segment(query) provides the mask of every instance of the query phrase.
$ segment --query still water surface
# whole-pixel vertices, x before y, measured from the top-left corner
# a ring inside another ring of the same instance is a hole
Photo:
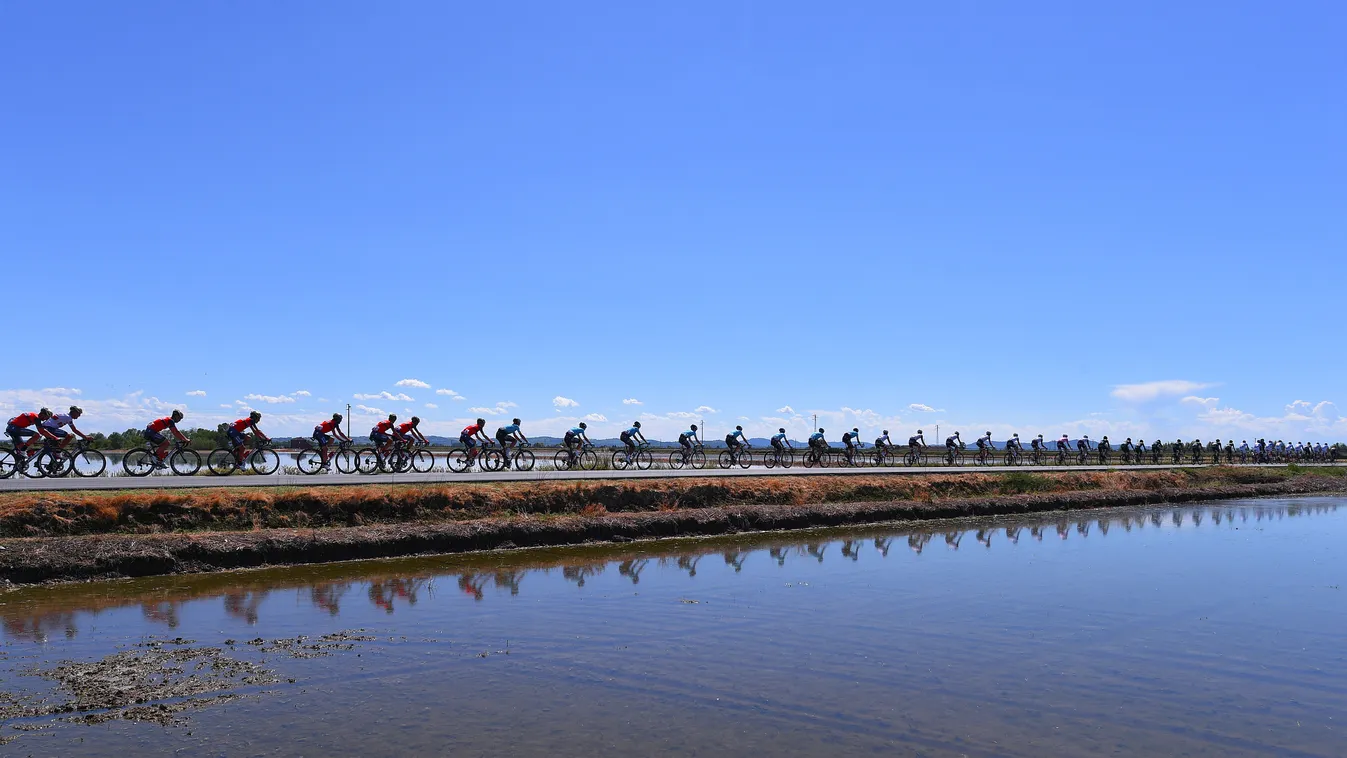
[[[183,727],[116,721],[95,726],[59,723],[0,746],[0,755],[745,755],[1316,755],[1347,755],[1347,563],[1341,549],[1347,528],[1347,499],[1301,498],[939,524],[933,531],[906,525],[391,561],[25,589],[0,596],[3,690],[40,691],[51,684],[22,673],[35,663],[99,659],[152,637],[184,637],[204,645],[361,629],[378,638],[318,659],[270,658],[281,684],[244,691],[250,697],[185,715]]]

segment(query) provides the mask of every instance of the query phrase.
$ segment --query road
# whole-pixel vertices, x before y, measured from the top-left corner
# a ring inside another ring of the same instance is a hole
[[[0,481],[0,492],[173,489],[223,487],[328,486],[355,486],[453,483],[638,480],[643,479],[826,476],[904,476],[961,473],[1033,473],[1120,470],[1134,471],[1191,468],[1195,465],[1092,465],[1007,467],[1003,466],[926,466],[918,467],[806,468],[798,465],[789,469],[768,469],[758,466],[748,469],[729,469],[624,471],[604,470],[589,471],[473,472],[458,474],[445,472],[365,475],[324,474],[310,476],[293,474],[216,476],[204,475],[185,477],[158,475],[140,479],[117,477],[42,479],[13,478]],[[1286,464],[1266,464],[1271,468],[1281,468]],[[1211,464],[1199,464],[1195,467],[1205,467]]]

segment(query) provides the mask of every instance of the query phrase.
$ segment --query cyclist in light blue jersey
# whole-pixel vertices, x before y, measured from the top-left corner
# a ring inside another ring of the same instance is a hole
[[[848,463],[854,463],[854,456],[856,449],[859,444],[859,432],[858,428],[854,428],[849,432],[844,433],[842,440],[846,448],[845,452]]]
[[[810,448],[820,451],[827,448],[828,444],[824,435],[825,431],[823,428],[819,428],[817,432],[810,435],[808,442]]]
[[[566,448],[571,449],[583,443],[589,443],[586,432],[587,425],[582,421],[579,425],[568,430],[565,434],[563,439],[563,443]]]
[[[501,445],[504,458],[504,465],[507,470],[510,465],[510,449],[520,442],[529,442],[520,429],[521,423],[520,418],[514,418],[510,424],[499,427],[495,435],[497,442]]]
[[[742,426],[736,426],[734,431],[726,435],[725,440],[726,444],[736,462],[739,456],[742,452],[742,448],[752,446],[747,444],[747,438],[743,432]]]
[[[698,437],[698,428],[696,424],[691,424],[689,430],[680,433],[678,440],[681,447],[682,447],[685,459],[692,453],[695,445],[700,444]]]
[[[636,450],[638,442],[644,444],[647,442],[640,430],[641,425],[639,421],[634,421],[632,426],[620,433],[620,439],[624,444],[626,448],[626,460],[629,465],[632,460],[632,456]]]
[[[778,433],[771,437],[771,444],[775,451],[779,454],[783,453],[786,448],[793,450],[793,445],[790,444],[785,428],[779,428]]]

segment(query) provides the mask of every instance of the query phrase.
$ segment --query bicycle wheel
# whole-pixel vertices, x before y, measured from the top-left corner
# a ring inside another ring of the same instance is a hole
[[[774,468],[777,464],[777,453],[768,453],[764,452],[763,457],[763,467],[770,469]]]
[[[200,455],[196,451],[188,449],[180,449],[171,454],[169,458],[169,466],[176,475],[183,476],[193,476],[200,470],[202,463]]]
[[[14,453],[8,450],[0,451],[0,479],[7,479],[11,477],[16,473],[18,466],[17,459]]]
[[[571,463],[571,457],[568,451],[563,449],[556,452],[553,457],[554,469],[558,471],[565,471],[570,469]]]
[[[423,448],[415,451],[411,457],[411,464],[412,470],[418,473],[429,473],[434,467],[434,454],[430,451]]]
[[[55,450],[43,450],[34,461],[36,469],[41,472],[44,477],[57,478],[65,476],[68,472],[68,465],[69,461],[62,452]]]
[[[321,452],[317,450],[311,449],[300,452],[296,454],[296,465],[300,472],[307,475],[312,475],[316,474],[321,470],[322,464]]]
[[[146,477],[154,470],[157,459],[149,450],[138,448],[129,451],[123,456],[122,465],[126,474],[135,477]]]
[[[471,465],[472,461],[467,450],[463,448],[453,448],[446,456],[446,465],[449,470],[454,473],[462,473],[468,470]]]
[[[96,450],[84,450],[75,454],[72,458],[72,471],[79,477],[97,477],[102,475],[106,469],[107,461],[103,453]]]
[[[597,468],[598,462],[598,458],[597,454],[590,450],[586,450],[580,453],[579,460],[580,467],[586,470],[593,470]]]
[[[338,472],[345,474],[350,474],[357,471],[357,460],[354,452],[349,449],[340,449],[329,459],[330,463],[334,463]]]
[[[500,470],[503,466],[503,455],[502,451],[495,449],[488,449],[479,454],[479,464],[482,470],[494,472]]]
[[[231,474],[236,469],[236,462],[232,451],[225,449],[216,449],[209,454],[207,458],[207,468],[213,474],[219,476],[223,476]]]
[[[707,463],[706,457],[703,451],[699,449],[693,452],[691,462],[692,468],[700,470],[700,469],[704,469]]]
[[[408,472],[411,468],[411,461],[410,454],[404,449],[399,447],[394,449],[389,455],[385,461],[386,468],[389,472],[401,474]]]
[[[781,467],[787,469],[792,467],[794,463],[794,455],[793,451],[787,450],[781,454],[779,464]]]
[[[738,463],[741,469],[749,469],[753,464],[753,454],[746,450],[739,455]]]
[[[269,448],[262,448],[254,451],[249,458],[250,467],[256,474],[264,476],[274,474],[279,468],[280,462],[279,455],[273,450]]]
[[[619,451],[621,450],[613,452],[611,460],[611,465],[614,470],[625,470],[629,464],[627,460],[625,451]]]
[[[530,450],[526,450],[517,451],[514,461],[515,469],[519,471],[532,471],[536,464],[536,455]]]
[[[722,469],[728,469],[732,466],[734,462],[732,454],[728,451],[721,451],[718,456],[718,466]]]
[[[669,467],[675,470],[682,469],[685,464],[684,456],[681,451],[676,451],[669,454],[668,459]]]
[[[647,450],[639,450],[634,458],[637,468],[641,470],[650,470],[653,465],[653,455]]]

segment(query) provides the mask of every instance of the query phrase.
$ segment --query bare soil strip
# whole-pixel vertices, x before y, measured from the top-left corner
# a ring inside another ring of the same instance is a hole
[[[201,491],[110,496],[75,493],[0,499],[0,534],[27,533],[66,535],[0,539],[0,579],[15,584],[168,574],[430,554],[847,525],[891,521],[965,517],[1347,491],[1347,477],[1282,469],[1207,469],[1154,472],[1098,472],[1075,474],[970,474],[907,480],[857,478],[759,479],[743,482],[682,480],[612,484],[518,484],[385,488],[356,497],[348,490],[282,489],[250,493]],[[302,519],[310,528],[294,528]]]

